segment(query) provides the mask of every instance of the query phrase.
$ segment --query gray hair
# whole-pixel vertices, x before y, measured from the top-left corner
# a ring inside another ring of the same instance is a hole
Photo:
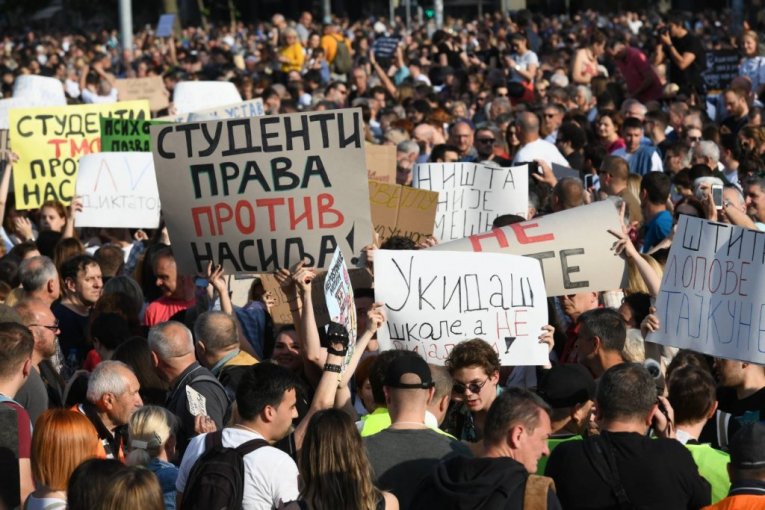
[[[576,91],[578,92],[582,92],[587,102],[590,103],[592,100],[592,91],[588,86],[582,85],[580,85],[576,87]]]
[[[698,142],[694,148],[695,154],[704,157],[708,159],[715,165],[719,162],[720,158],[720,151],[718,146],[715,142],[707,140],[703,140]]]
[[[128,381],[124,376],[126,371],[132,373],[130,367],[123,362],[111,360],[107,360],[99,363],[90,375],[88,382],[86,397],[88,401],[95,404],[101,399],[104,394],[110,393],[116,396],[122,395],[128,388]]]
[[[629,109],[632,105],[637,105],[641,111],[641,115],[645,116],[648,110],[646,106],[636,99],[626,99],[622,104],[621,112],[623,116]]]
[[[151,350],[162,360],[184,356],[194,352],[194,347],[192,333],[184,324],[176,321],[167,321],[151,328],[148,335],[148,342]],[[180,328],[185,333],[186,339],[178,338],[165,331],[173,327]]]
[[[400,142],[397,146],[397,152],[408,154],[419,154],[420,150],[419,144],[413,140],[407,140]]]
[[[208,350],[214,352],[219,352],[233,345],[239,345],[239,337],[236,322],[232,317],[225,313],[220,311],[207,311],[198,317],[194,325],[194,336],[197,341],[202,341]]]
[[[34,292],[43,289],[50,280],[58,278],[58,272],[55,265],[51,259],[46,256],[36,256],[22,261],[19,268],[19,278],[23,289],[27,292]]]

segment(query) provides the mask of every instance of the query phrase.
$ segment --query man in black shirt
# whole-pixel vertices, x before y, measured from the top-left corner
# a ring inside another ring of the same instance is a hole
[[[700,475],[691,455],[680,442],[670,439],[674,434],[671,423],[659,408],[658,401],[669,410],[669,403],[664,397],[658,397],[652,377],[641,364],[623,363],[608,369],[599,381],[596,397],[596,416],[602,434],[579,441],[571,441],[558,445],[549,459],[545,474],[553,478],[563,507],[567,509],[607,509],[626,507],[661,509],[697,509],[710,503],[711,490],[709,484]],[[645,435],[651,422],[655,424],[658,433],[663,436],[655,440]]]
[[[669,63],[669,82],[679,85],[679,93],[688,96],[695,94],[703,95],[705,91],[704,81],[701,73],[706,69],[706,57],[701,41],[684,27],[684,17],[679,13],[669,13],[666,28],[659,30],[659,44],[655,57],[655,64],[661,63],[666,58]]]

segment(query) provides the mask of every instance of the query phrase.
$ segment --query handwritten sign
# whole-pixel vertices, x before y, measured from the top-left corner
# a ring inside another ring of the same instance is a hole
[[[160,205],[151,153],[137,152],[126,152],[122,153],[102,153],[85,155],[81,158],[76,183],[76,194],[83,199],[83,210],[77,215],[77,226],[87,227],[158,228],[160,220]]]
[[[274,305],[270,310],[270,312],[274,325],[282,325],[293,324],[292,314],[290,310],[290,305],[288,297],[273,274],[267,273],[258,275],[265,291],[270,293],[274,300]]]
[[[360,108],[152,127],[152,145],[160,195],[177,262],[185,273],[198,273],[213,259],[231,273],[257,273],[290,266],[305,258],[317,269],[327,269],[337,246],[350,261],[361,247],[371,243],[372,229],[366,176],[362,169],[366,168],[363,145],[363,134]]]
[[[440,242],[444,242],[462,238],[491,230],[493,220],[498,216],[505,214],[515,214],[526,218],[528,207],[528,169],[526,165],[515,167],[502,167],[473,163],[430,163],[415,165],[412,187],[440,192],[434,234]]]
[[[375,300],[386,304],[387,321],[377,333],[381,349],[404,349],[416,351],[430,363],[442,365],[455,344],[474,338],[480,338],[491,344],[498,353],[503,365],[538,365],[547,362],[548,348],[538,340],[542,328],[547,322],[547,304],[541,270],[537,261],[530,258],[505,254],[393,250],[378,250],[375,255]]]
[[[131,102],[25,109],[13,109],[10,114],[11,128],[10,136],[19,159],[14,168],[16,202],[19,209],[37,208],[47,200],[57,200],[67,204],[71,201],[80,157],[87,154],[101,152],[101,143],[99,115],[131,119],[149,118],[148,102],[144,101]]]
[[[396,168],[397,164],[396,157],[396,147],[392,145],[368,145],[366,148],[367,155],[368,175],[368,180],[383,183],[392,184],[396,184]]]
[[[439,193],[392,184],[383,184],[369,180],[369,193],[372,219],[374,227],[382,242],[395,235],[410,238],[417,243],[432,235],[435,222]]]
[[[177,114],[189,113],[194,111],[215,108],[241,102],[242,99],[236,87],[233,83],[225,81],[182,81],[177,84],[174,90],[173,99]]]
[[[332,260],[323,285],[326,305],[329,317],[334,322],[345,326],[349,339],[349,343],[343,367],[349,363],[353,354],[357,337],[357,327],[356,310],[350,276],[341,250],[337,249]]]
[[[538,259],[542,265],[547,295],[554,296],[583,292],[611,290],[623,287],[626,278],[625,263],[610,250],[615,240],[607,229],[619,229],[619,217],[613,202],[609,200],[567,210],[511,225],[482,234],[428,248],[429,250],[491,252],[510,253]]]
[[[255,117],[265,115],[265,112],[262,99],[258,98],[252,100],[230,104],[213,108],[158,118],[157,120],[167,121],[180,123],[185,122],[199,122],[203,121]]]
[[[693,350],[714,356],[761,364],[765,364],[765,232],[757,231],[681,215],[668,258],[656,306],[661,328],[648,336],[649,341]]]
[[[100,116],[101,136],[101,146],[102,152],[151,152],[151,147],[150,126],[168,124],[165,122],[150,120],[128,119],[118,119]]]
[[[120,101],[125,101],[145,99],[149,101],[149,106],[152,111],[157,111],[169,107],[169,94],[165,87],[161,76],[149,76],[151,77],[139,78],[121,79],[116,81],[116,87],[119,93],[118,97]]]

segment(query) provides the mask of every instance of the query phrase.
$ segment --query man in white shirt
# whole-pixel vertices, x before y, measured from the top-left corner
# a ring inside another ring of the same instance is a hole
[[[288,436],[293,419],[297,417],[296,400],[297,379],[286,369],[270,363],[256,364],[243,375],[236,393],[236,399],[239,418],[235,426],[223,428],[222,441],[224,447],[234,448],[253,439],[264,439],[272,444]],[[244,456],[244,495],[242,505],[242,510],[270,510],[279,506],[280,502],[288,502],[298,499],[298,469],[291,457],[277,448],[265,445]],[[205,452],[205,434],[192,438],[183,458],[176,484],[177,502],[181,502],[189,475],[195,462]]]
[[[515,133],[522,146],[516,154],[512,164],[541,160],[545,161],[548,165],[557,164],[565,167],[569,167],[568,161],[559,151],[555,145],[540,138],[540,121],[536,114],[529,112],[523,112],[517,118],[514,125]]]

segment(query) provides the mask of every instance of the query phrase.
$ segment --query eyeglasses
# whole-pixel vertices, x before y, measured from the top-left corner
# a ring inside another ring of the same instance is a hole
[[[59,331],[59,325],[57,321],[56,323],[52,325],[34,324],[30,324],[30,326],[42,327],[47,329],[53,332]]]
[[[487,377],[483,382],[479,383],[472,382],[466,385],[461,383],[454,383],[452,390],[454,394],[465,394],[467,390],[474,394],[478,394],[488,381],[490,379]]]
[[[476,142],[483,143],[494,143],[496,139],[492,138],[481,138],[476,140],[478,141]]]

